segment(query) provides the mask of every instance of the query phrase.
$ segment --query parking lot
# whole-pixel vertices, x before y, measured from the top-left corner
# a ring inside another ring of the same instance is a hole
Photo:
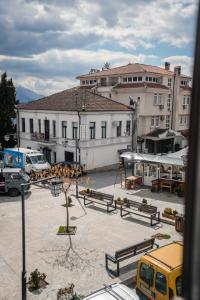
[[[156,241],[160,244],[167,243],[174,240],[181,240],[182,236],[176,232],[174,227],[163,223],[151,228],[149,223],[139,217],[135,218],[126,217],[123,221],[120,216],[119,211],[107,214],[105,209],[101,206],[84,207],[82,199],[77,200],[74,196],[75,188],[70,191],[73,201],[73,207],[69,208],[70,214],[70,224],[77,227],[76,236],[60,236],[56,235],[59,225],[66,225],[66,216],[65,209],[62,205],[64,201],[64,195],[54,198],[48,189],[34,186],[26,197],[26,248],[27,276],[36,268],[47,275],[48,287],[36,293],[28,293],[28,299],[56,299],[56,293],[58,289],[73,283],[78,294],[86,295],[90,292],[103,286],[104,283],[108,284],[126,280],[132,273],[132,267],[123,268],[119,278],[113,278],[108,275],[105,269],[105,253],[113,254],[116,250],[139,242],[159,232],[171,235],[171,240]],[[21,263],[22,259],[21,246],[21,197],[11,198],[0,195],[0,234],[1,238],[0,249],[0,267],[1,271],[0,282],[0,299],[20,299],[21,289]],[[168,193],[151,193],[149,189],[143,188],[135,190],[128,190],[121,189],[119,182],[114,186],[116,172],[105,172],[100,174],[95,173],[90,175],[91,180],[89,186],[105,193],[114,194],[115,198],[120,197],[126,197],[133,200],[140,201],[144,198],[148,199],[148,203],[157,206],[162,211],[166,206],[183,213],[183,199]],[[135,260],[131,258],[130,263]]]

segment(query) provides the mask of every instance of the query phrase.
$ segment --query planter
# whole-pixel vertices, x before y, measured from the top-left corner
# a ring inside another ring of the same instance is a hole
[[[57,235],[75,235],[76,233],[77,227],[75,226],[69,226],[67,231],[67,227],[65,226],[60,226],[58,230]]]
[[[176,215],[175,224],[175,228],[177,232],[183,233],[184,229],[184,217],[179,215],[177,217]]]
[[[175,221],[176,220],[176,216],[170,214],[162,213],[162,217],[164,217]]]
[[[121,206],[125,204],[124,201],[116,200],[115,201],[117,205],[121,205]]]

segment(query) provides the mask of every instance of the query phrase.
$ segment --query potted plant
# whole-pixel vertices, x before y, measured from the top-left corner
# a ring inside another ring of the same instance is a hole
[[[143,198],[142,200],[142,204],[147,205],[147,199]]]
[[[174,209],[174,211],[170,208],[165,208],[163,213],[162,214],[163,217],[168,218],[174,220],[175,220],[175,216],[177,213]]]
[[[116,201],[117,204],[119,205],[123,205],[124,203],[124,202],[119,196]]]

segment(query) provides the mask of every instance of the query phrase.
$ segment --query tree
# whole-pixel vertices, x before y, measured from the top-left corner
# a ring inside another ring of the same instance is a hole
[[[2,148],[7,147],[13,147],[16,143],[16,142],[13,137],[7,141],[5,141],[4,136],[7,134],[12,134],[16,133],[16,128],[15,121],[16,117],[15,110],[14,111],[16,103],[17,105],[16,98],[15,88],[13,84],[12,78],[8,79],[7,80],[7,76],[6,72],[1,75],[0,88],[0,143],[2,147]]]
[[[105,62],[103,68],[103,70],[110,69],[110,63],[109,62]]]

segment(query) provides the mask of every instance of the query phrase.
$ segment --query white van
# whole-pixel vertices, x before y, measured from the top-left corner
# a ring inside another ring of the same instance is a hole
[[[139,298],[137,295],[135,290],[132,290],[126,286],[122,284],[114,284],[109,286],[105,285],[105,287],[101,289],[96,291],[85,298],[82,300],[139,300]]]
[[[46,160],[43,154],[36,150],[29,149],[25,148],[11,148],[9,149],[4,149],[4,166],[17,168],[21,168],[25,170],[25,172],[29,174],[31,171],[38,172],[44,170],[48,170],[50,167],[50,165]]]

